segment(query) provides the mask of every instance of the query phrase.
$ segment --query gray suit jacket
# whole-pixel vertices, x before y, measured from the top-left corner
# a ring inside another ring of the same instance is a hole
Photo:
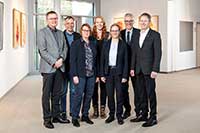
[[[41,57],[40,62],[40,70],[38,70],[42,73],[52,73],[56,71],[56,69],[52,67],[59,58],[63,58],[64,61],[66,59],[67,51],[68,50],[64,36],[62,31],[58,30],[57,30],[56,34],[57,34],[59,44],[57,46],[57,43],[53,34],[51,30],[47,27],[41,29],[38,34],[37,42],[39,53]],[[63,62],[63,66],[61,66],[60,70],[64,72],[65,71],[65,67]]]

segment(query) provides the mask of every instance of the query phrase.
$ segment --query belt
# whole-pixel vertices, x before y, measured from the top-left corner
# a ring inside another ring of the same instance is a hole
[[[109,69],[115,69],[117,67],[115,66],[109,66]]]

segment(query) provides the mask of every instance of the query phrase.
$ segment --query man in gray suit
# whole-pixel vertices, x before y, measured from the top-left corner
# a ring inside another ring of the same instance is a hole
[[[61,97],[60,97],[63,92],[63,79],[65,68],[64,63],[63,63],[66,58],[67,52],[67,47],[65,39],[62,31],[56,29],[56,27],[58,23],[58,16],[56,12],[55,11],[51,11],[46,14],[47,27],[44,28],[39,31],[38,36],[37,43],[39,52],[41,57],[40,64],[40,70],[42,77],[43,75],[42,106],[43,112],[44,126],[51,129],[54,128],[53,122],[54,123],[58,122],[61,123],[70,123],[69,119],[64,120],[61,118],[60,113],[60,105],[59,105]]]

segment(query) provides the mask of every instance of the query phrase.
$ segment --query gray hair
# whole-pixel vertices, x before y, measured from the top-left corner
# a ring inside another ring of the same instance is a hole
[[[127,13],[124,15],[124,18],[127,17],[135,18],[134,17],[132,13]]]

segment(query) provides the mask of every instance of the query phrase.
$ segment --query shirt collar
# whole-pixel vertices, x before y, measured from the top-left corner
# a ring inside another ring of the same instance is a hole
[[[65,33],[70,36],[74,35],[73,34],[73,32],[71,33],[67,32],[67,31],[66,29]]]
[[[147,34],[149,32],[150,28],[149,28],[144,31],[140,31],[141,34]]]
[[[133,26],[131,29],[132,30],[127,30],[126,28],[126,35],[128,31],[129,31],[131,35],[132,31],[133,31]]]
[[[57,29],[55,29],[57,28],[53,29],[49,26],[47,25],[48,28],[53,32],[57,32]]]

